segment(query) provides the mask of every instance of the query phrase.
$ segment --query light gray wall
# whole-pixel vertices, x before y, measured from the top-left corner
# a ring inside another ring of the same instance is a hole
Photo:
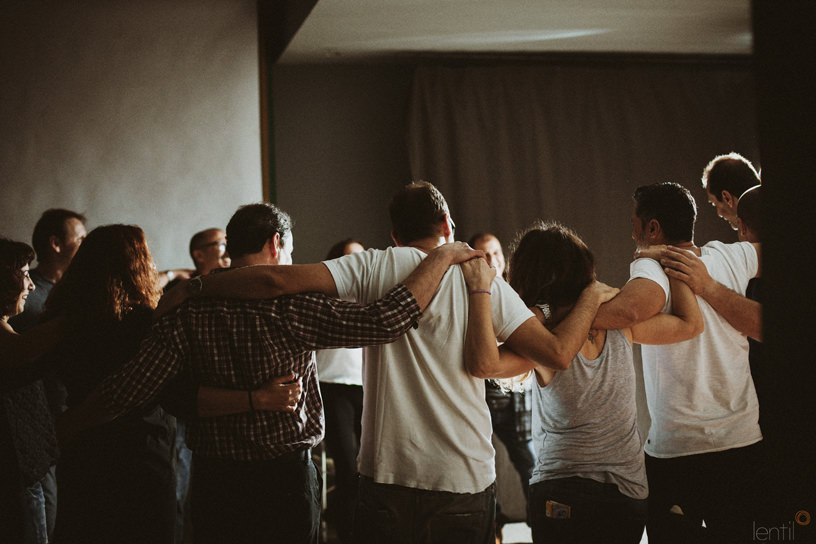
[[[86,213],[90,227],[113,222],[136,223],[144,228],[159,268],[190,267],[187,247],[191,233],[212,226],[224,226],[237,205],[262,199],[256,11],[254,0],[185,0],[26,2],[5,2],[0,25],[0,196],[0,235],[29,242],[35,221],[46,207],[64,207]]]

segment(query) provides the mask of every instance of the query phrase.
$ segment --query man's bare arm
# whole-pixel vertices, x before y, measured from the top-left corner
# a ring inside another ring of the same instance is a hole
[[[654,281],[643,278],[635,278],[627,283],[613,299],[600,306],[591,327],[598,329],[611,330],[629,328],[638,323],[657,315],[664,307],[666,300],[666,296],[661,287]]]
[[[688,340],[702,333],[704,329],[704,323],[696,297],[688,285],[677,279],[670,278],[670,284],[672,296],[672,313],[659,313],[651,318],[635,325],[631,328],[634,341],[641,344],[664,345]]]
[[[692,253],[671,246],[662,251],[661,264],[666,268],[665,272],[671,278],[679,279],[687,284],[696,295],[698,295],[711,305],[728,323],[743,335],[762,341],[762,307],[759,302],[749,299],[711,278],[702,260]]]
[[[263,299],[306,292],[320,292],[333,297],[338,297],[337,287],[331,274],[323,262],[314,264],[274,266],[270,265],[248,266],[201,277],[201,296],[208,296],[243,299]],[[474,250],[462,242],[455,242],[435,248],[402,283],[412,292],[422,311],[427,306],[448,267],[476,257],[484,257],[484,251]],[[175,309],[189,297],[187,282],[182,282],[163,297],[153,317],[157,318]]]
[[[504,345],[520,356],[540,365],[557,370],[567,369],[571,362],[584,343],[599,306],[614,296],[618,290],[600,282],[595,281],[584,290],[572,310],[562,322],[550,332],[536,317],[529,318],[511,334]],[[479,376],[483,377],[497,377],[495,376]]]
[[[285,376],[277,377],[264,383],[257,389],[245,391],[206,386],[201,386],[198,391],[197,406],[198,417],[210,417],[234,414],[253,411],[271,411],[294,412],[302,394],[302,378],[296,378],[293,373]]]

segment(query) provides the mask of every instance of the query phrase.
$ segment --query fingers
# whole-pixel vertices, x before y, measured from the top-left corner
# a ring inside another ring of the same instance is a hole
[[[270,382],[274,384],[285,384],[289,382],[293,382],[296,377],[294,373],[290,372],[290,373],[284,376],[280,376],[272,378]]]

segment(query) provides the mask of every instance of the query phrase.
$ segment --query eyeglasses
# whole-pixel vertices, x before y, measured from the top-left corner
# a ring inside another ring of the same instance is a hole
[[[226,242],[218,240],[219,241],[214,241],[209,243],[203,244],[194,249],[199,250],[212,246],[217,246],[220,253],[226,251]]]

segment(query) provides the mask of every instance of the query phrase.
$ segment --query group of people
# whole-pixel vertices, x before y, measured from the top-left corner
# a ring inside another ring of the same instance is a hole
[[[194,542],[319,542],[322,485],[310,452],[325,436],[339,462],[337,478],[343,490],[342,538],[355,542],[487,543],[495,540],[496,507],[493,433],[507,405],[488,407],[485,380],[528,384],[515,392],[533,408],[529,437],[515,436],[528,461],[515,463],[529,489],[528,516],[535,542],[639,542],[645,525],[652,543],[702,539],[714,542],[742,542],[750,533],[755,494],[749,477],[760,440],[759,407],[749,364],[748,337],[761,341],[760,305],[744,296],[750,280],[758,276],[759,176],[747,160],[734,153],[713,159],[702,178],[717,213],[737,227],[741,243],[694,245],[696,203],[687,189],[673,182],[643,186],[635,190],[631,233],[639,251],[627,283],[620,290],[596,281],[593,254],[574,231],[556,222],[537,222],[518,236],[505,281],[489,263],[501,262],[483,234],[484,251],[455,240],[454,225],[444,196],[429,182],[413,182],[399,191],[389,204],[394,248],[365,250],[356,240],[345,240],[320,264],[292,265],[293,237],[290,216],[269,202],[240,206],[224,231],[209,228],[190,241],[196,272],[173,271],[162,276],[188,276],[164,293],[141,228],[108,224],[85,234],[83,217],[76,214],[48,238],[47,252],[34,236],[39,272],[28,272],[34,253],[25,243],[0,240],[2,316],[0,361],[5,418],[2,466],[19,485],[3,485],[3,511],[19,513],[1,529],[29,542],[77,542],[173,542],[184,469],[192,456],[191,515]],[[644,447],[637,425],[633,343],[640,343],[651,426]],[[39,290],[38,276],[53,283],[38,323],[23,332],[14,323]],[[44,383],[59,384],[67,411],[49,407]],[[58,495],[56,523],[45,514],[55,464]],[[48,252],[67,259],[59,275],[49,274]],[[360,363],[361,387],[347,371]],[[347,441],[359,424],[360,441]]]

